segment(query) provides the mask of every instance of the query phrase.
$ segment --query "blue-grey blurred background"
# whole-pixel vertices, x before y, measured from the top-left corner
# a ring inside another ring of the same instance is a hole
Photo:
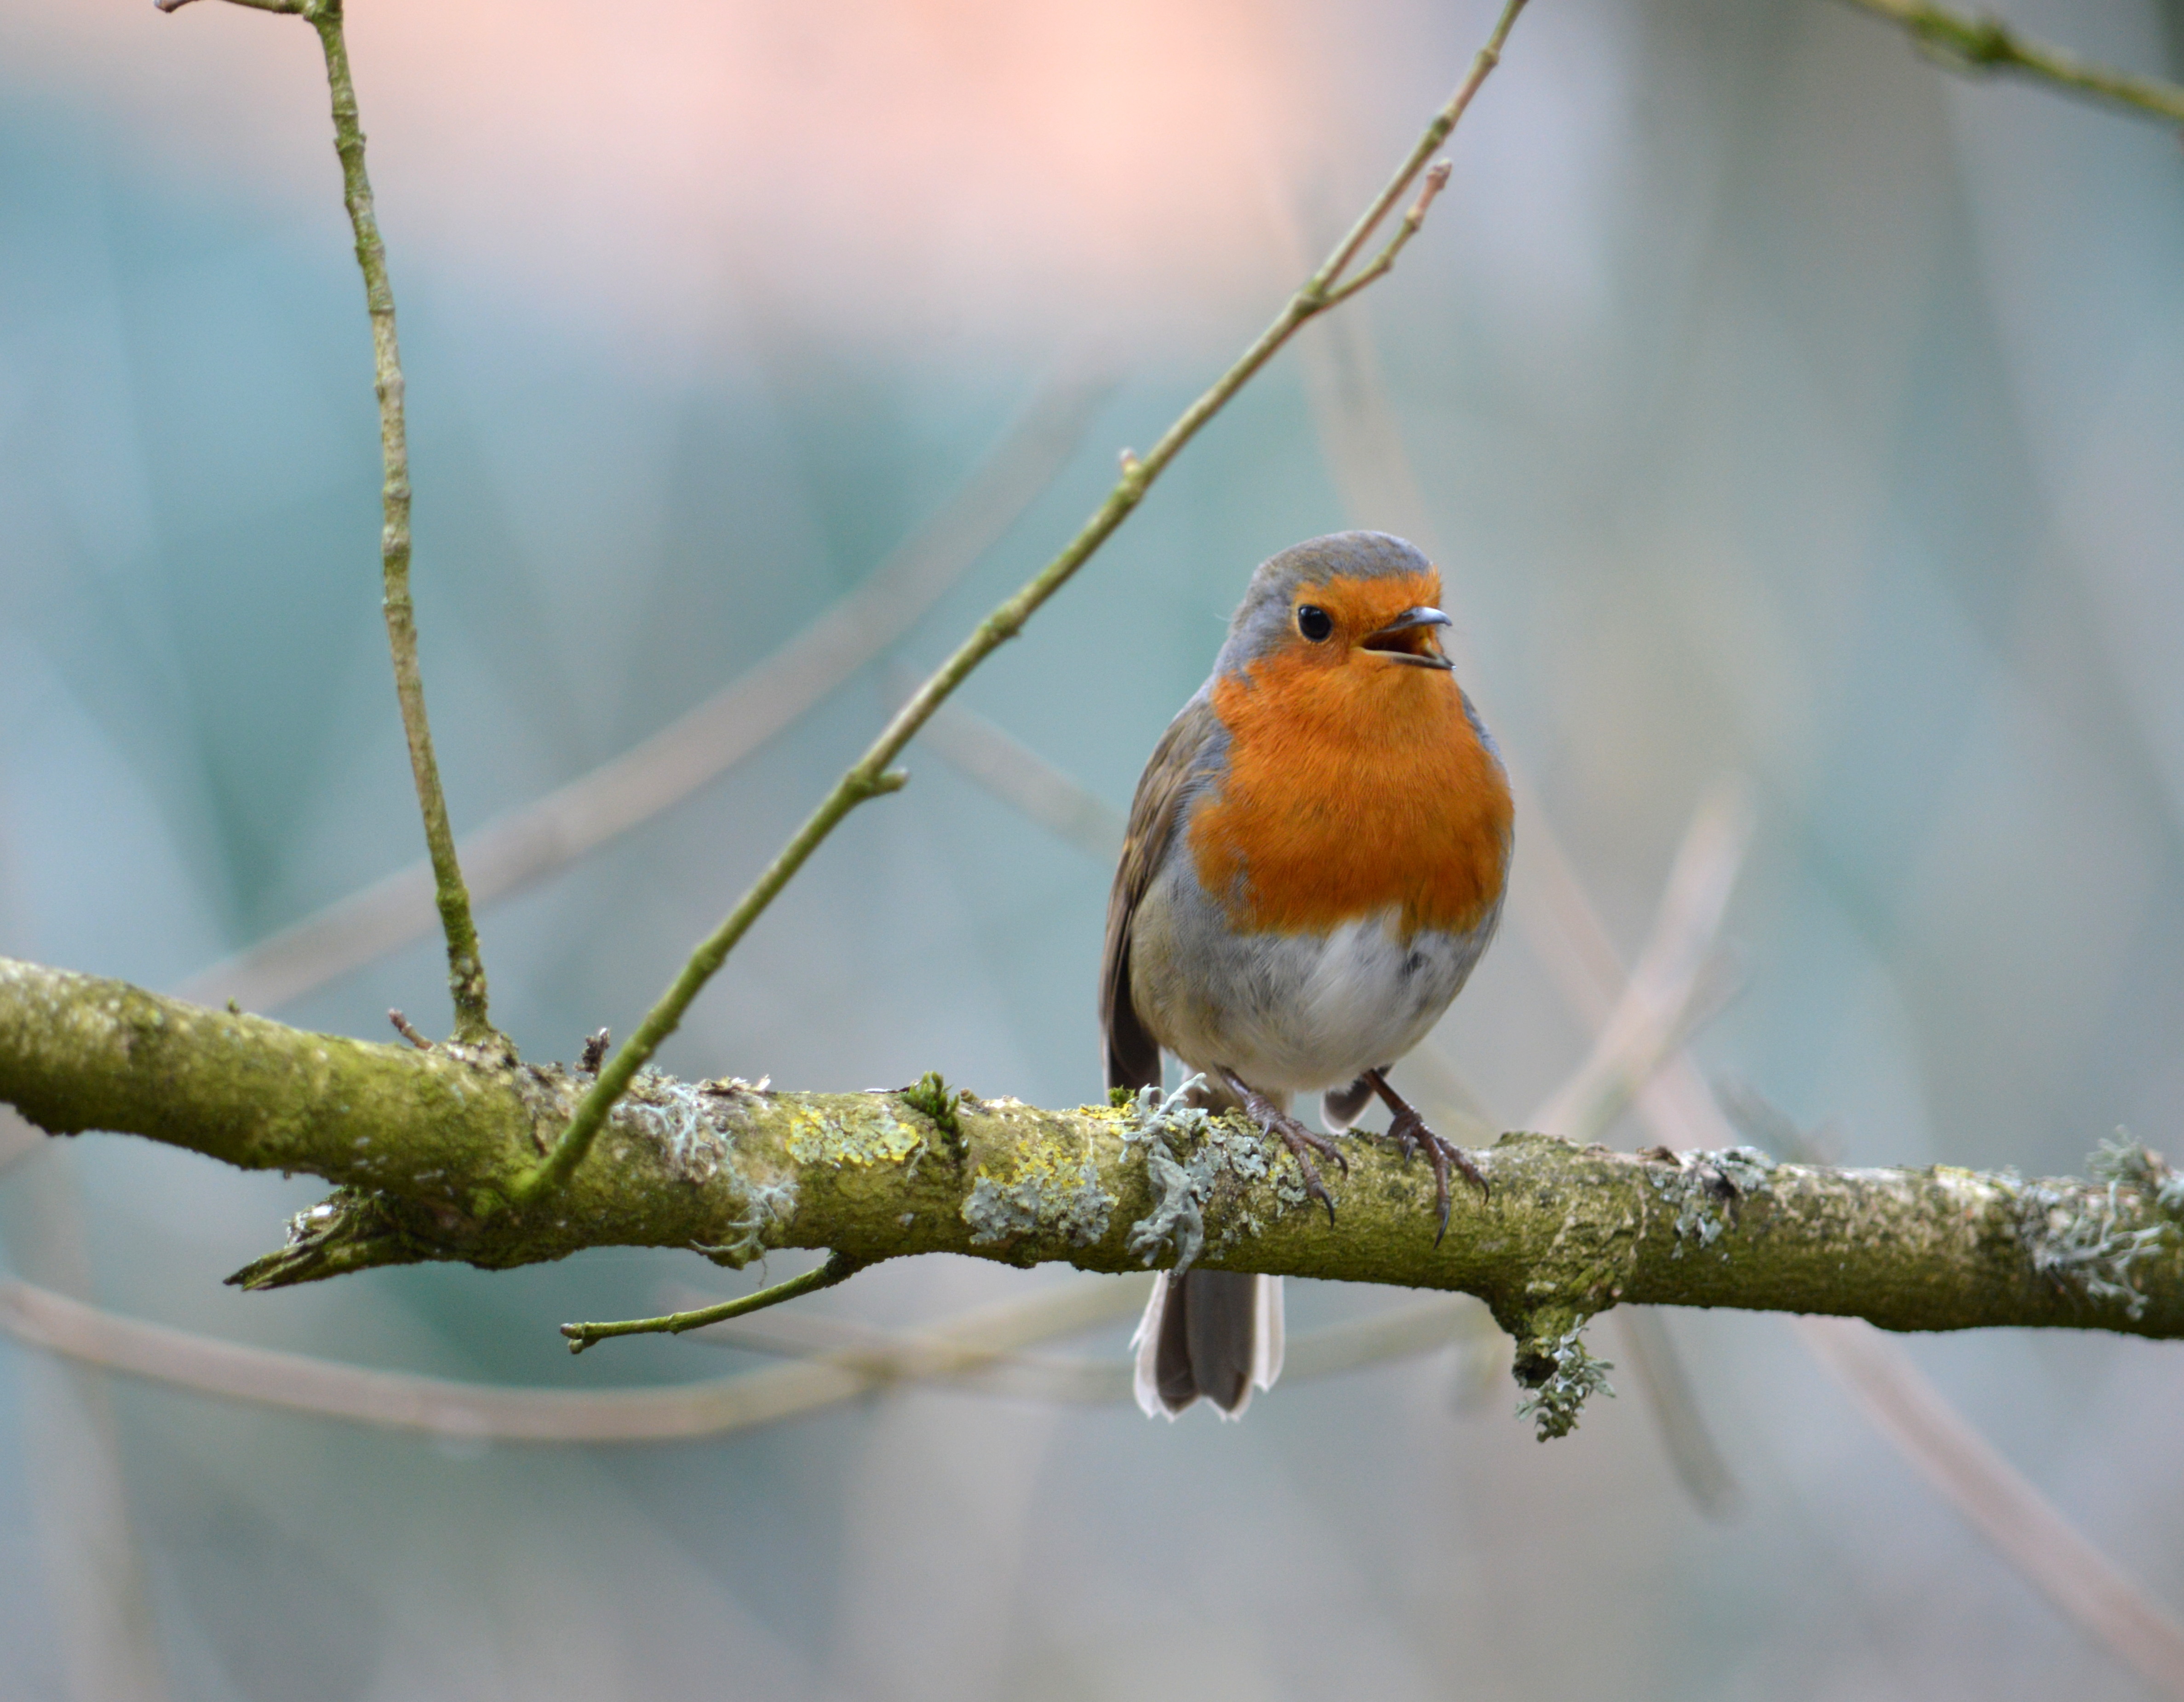
[[[1748,778],[1759,831],[1730,918],[1741,988],[1696,1048],[1854,1160],[2070,1170],[2120,1124],[2159,1147],[2184,1137],[2184,154],[2173,131],[2020,86],[1956,80],[1880,22],[1818,0],[1536,0],[1456,145],[1453,185],[1396,274],[1280,359],[1196,443],[1112,544],[964,693],[967,706],[1120,809],[1160,728],[1202,676],[1251,566],[1289,542],[1354,523],[1417,529],[1445,562],[1474,692],[1625,954],[1638,948],[1684,824],[1718,776]],[[1454,83],[1491,19],[1479,2],[842,0],[828,7],[354,0],[350,31],[408,361],[423,660],[456,824],[473,828],[618,754],[791,640],[945,506],[1039,396],[1089,370],[1113,381],[1060,474],[879,663],[689,799],[481,917],[499,1021],[535,1056],[634,1018],[894,701],[894,665],[926,664],[1063,540],[1113,476],[1253,334]],[[1733,1519],[1702,1516],[1633,1387],[1547,1448],[1450,1352],[1277,1388],[1240,1426],[914,1388],[721,1439],[638,1447],[455,1446],[106,1377],[0,1340],[0,1694],[73,1699],[1490,1697],[2135,1696],[2139,1684],[1970,1533],[1775,1317],[1678,1314],[1667,1321],[1742,1499]],[[377,459],[367,341],[310,31],[240,8],[0,2],[0,951],[167,987],[415,858],[420,848],[376,605]],[[670,1067],[833,1088],[946,1078],[1042,1103],[1096,1093],[1092,990],[1109,870],[927,751],[907,792],[860,813],[751,936],[669,1049]],[[537,1387],[677,1382],[763,1364],[688,1342],[632,1343],[571,1362],[553,1327],[736,1284],[693,1256],[604,1252],[538,1271],[402,1270],[265,1297],[220,1286],[314,1191],[126,1139],[36,1149],[0,1173],[0,1234],[14,1273],[137,1317],[354,1364]],[[2176,1346],[1998,1333],[1911,1343],[1921,1366],[2064,1512],[2162,1602],[2184,1604]],[[1515,1121],[1580,1061],[1589,1039],[1521,932],[1507,932],[1436,1038],[1483,1104]],[[812,1309],[894,1327],[1073,1277],[940,1261],[872,1272]],[[2144,0],[2018,0],[2025,26],[2149,74],[2184,71],[2184,12]],[[273,1013],[379,1038],[389,1004],[445,1025],[438,951],[420,940]],[[1351,1316],[1385,1298],[1291,1284],[1300,1323]],[[1120,1356],[1123,1326],[1072,1350]]]

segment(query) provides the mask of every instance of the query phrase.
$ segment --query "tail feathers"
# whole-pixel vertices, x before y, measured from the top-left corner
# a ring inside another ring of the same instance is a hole
[[[1134,1389],[1141,1410],[1173,1420],[1201,1398],[1212,1403],[1224,1419],[1241,1418],[1255,1388],[1271,1388],[1279,1374],[1284,1353],[1281,1278],[1195,1269],[1178,1278],[1160,1271],[1133,1344],[1137,1351]]]
[[[1368,1077],[1361,1076],[1347,1085],[1326,1090],[1322,1099],[1323,1121],[1329,1132],[1339,1134],[1347,1131],[1373,1099],[1375,1090],[1373,1084]]]

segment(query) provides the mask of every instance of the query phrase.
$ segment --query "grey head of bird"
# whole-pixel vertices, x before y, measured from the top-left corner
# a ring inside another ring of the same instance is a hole
[[[1240,604],[1214,667],[1216,675],[1235,675],[1276,657],[1288,655],[1318,667],[1390,665],[1445,671],[1451,666],[1434,635],[1451,620],[1438,605],[1441,592],[1440,573],[1420,551],[1401,538],[1379,531],[1351,531],[1307,540],[1273,555],[1257,568]]]

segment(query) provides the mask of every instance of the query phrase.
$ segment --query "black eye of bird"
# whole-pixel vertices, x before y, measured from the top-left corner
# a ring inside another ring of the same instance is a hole
[[[1324,641],[1331,632],[1334,622],[1325,610],[1315,605],[1306,604],[1298,607],[1295,616],[1298,630],[1306,639],[1315,643]]]

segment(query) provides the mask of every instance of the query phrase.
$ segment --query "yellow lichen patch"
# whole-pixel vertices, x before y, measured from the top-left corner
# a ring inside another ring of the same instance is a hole
[[[1058,1184],[1067,1187],[1077,1185],[1084,1172],[1088,1156],[1081,1151],[1063,1151],[1061,1144],[1050,1139],[1026,1141],[1018,1152],[1013,1180],[1043,1187]],[[978,1175],[989,1174],[982,1166]]]
[[[961,1211],[974,1244],[983,1245],[1022,1238],[1056,1239],[1078,1249],[1094,1244],[1105,1235],[1115,1199],[1101,1188],[1090,1142],[1057,1139],[1043,1130],[1025,1132],[1017,1145],[1012,1174],[1005,1179],[981,1165]]]
[[[883,1100],[874,1098],[867,1108],[844,1118],[827,1115],[804,1104],[792,1106],[786,1147],[794,1162],[868,1166],[906,1162],[923,1143],[923,1135],[894,1118]]]

